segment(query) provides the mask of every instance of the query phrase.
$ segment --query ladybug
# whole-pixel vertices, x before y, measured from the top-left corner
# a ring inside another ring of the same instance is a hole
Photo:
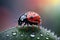
[[[21,16],[20,17],[18,21],[18,25],[22,25],[24,22],[24,26],[26,24],[34,25],[32,24],[36,25],[40,25],[41,21],[41,19],[40,14],[39,16],[36,12],[30,11],[26,13]]]

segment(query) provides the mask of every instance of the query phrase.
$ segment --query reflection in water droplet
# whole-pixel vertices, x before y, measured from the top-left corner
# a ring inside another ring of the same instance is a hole
[[[40,39],[38,36],[37,39]]]
[[[29,36],[34,37],[36,36],[32,34]]]
[[[16,35],[18,33],[14,32],[13,31],[13,35]]]
[[[47,36],[46,39],[49,39]]]

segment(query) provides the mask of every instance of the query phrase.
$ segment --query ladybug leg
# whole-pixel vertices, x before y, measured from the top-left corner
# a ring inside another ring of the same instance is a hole
[[[21,26],[24,27],[25,23],[24,21]]]
[[[27,26],[26,31],[28,31],[28,26],[30,25],[26,24]]]
[[[40,19],[40,28],[42,25],[42,19]]]
[[[40,19],[40,25],[42,25],[42,19]]]
[[[32,26],[32,31],[34,31],[34,23]]]
[[[40,29],[40,27],[42,24],[42,19],[40,19],[40,23],[38,23],[38,29]]]
[[[40,29],[40,24],[38,24],[38,29]]]

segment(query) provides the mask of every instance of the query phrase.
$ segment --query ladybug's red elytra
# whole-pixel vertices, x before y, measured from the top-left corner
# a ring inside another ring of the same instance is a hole
[[[41,24],[40,23],[40,18],[41,18],[37,13],[33,12],[26,12],[28,13],[27,16],[27,20],[33,23]]]
[[[20,17],[18,21],[18,24],[21,25],[24,23],[27,24],[34,25],[32,24],[37,25],[41,23],[41,16],[37,13],[32,11],[28,11],[30,12],[27,12],[21,16]]]

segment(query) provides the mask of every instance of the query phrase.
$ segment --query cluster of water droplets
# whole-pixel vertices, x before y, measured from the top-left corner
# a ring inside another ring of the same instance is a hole
[[[36,35],[34,33],[29,35],[26,35],[26,34],[22,33],[19,32],[20,35],[18,35],[18,36],[25,37],[29,38],[27,36],[31,37],[31,38],[35,38],[40,40],[40,37],[44,37],[44,35],[45,33],[43,34],[41,33],[39,34],[39,36],[36,37]],[[42,26],[41,29],[44,29],[45,32],[46,32],[47,35],[49,35],[49,32],[53,37],[57,38],[57,35],[54,34],[54,32],[51,32],[51,30],[48,30],[44,28]],[[6,37],[9,37],[9,36],[17,36],[18,33],[17,32],[12,32],[12,35],[6,34]],[[49,40],[49,37],[45,37],[46,40]],[[11,40],[12,38],[10,38]],[[60,40],[60,38],[58,38]],[[39,37],[39,36],[41,36]]]
[[[54,32],[50,32],[52,31],[47,29],[48,28],[41,27],[42,30],[43,28],[48,35],[50,33],[52,36],[57,37],[57,34],[56,36]]]

